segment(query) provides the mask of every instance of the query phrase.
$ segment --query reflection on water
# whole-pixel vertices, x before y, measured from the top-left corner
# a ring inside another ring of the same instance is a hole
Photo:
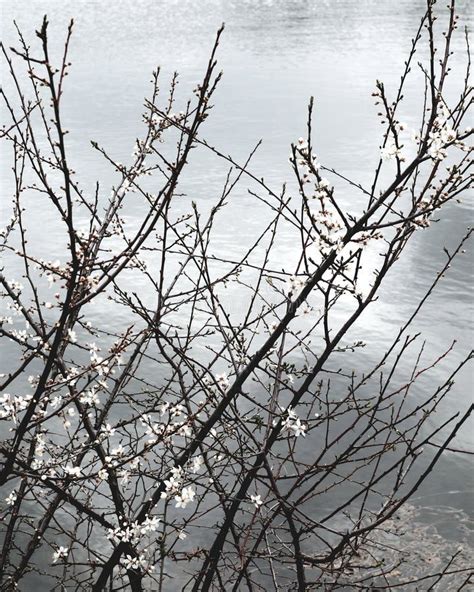
[[[2,0],[2,37],[10,46],[14,39],[13,18],[30,38],[45,12],[49,15],[54,48],[59,49],[67,21],[73,16],[77,25],[72,47],[73,67],[66,92],[64,118],[71,132],[68,138],[72,161],[84,188],[91,191],[98,177],[105,188],[112,183],[113,173],[91,148],[88,139],[98,139],[119,161],[128,159],[141,128],[140,115],[151,71],[160,63],[166,82],[175,67],[181,74],[180,92],[185,97],[201,76],[216,28],[224,21],[227,28],[217,57],[225,74],[215,99],[216,106],[206,126],[206,138],[242,161],[259,138],[265,139],[252,168],[276,188],[291,176],[287,161],[290,142],[304,133],[308,96],[316,97],[316,149],[322,161],[364,184],[370,177],[380,140],[371,94],[377,77],[384,80],[388,88],[394,88],[409,44],[425,5],[424,0],[259,1],[191,0],[142,1],[120,0],[113,2],[40,0],[35,2]],[[377,352],[411,311],[443,261],[443,246],[452,249],[472,218],[468,203],[449,205],[436,227],[423,232],[414,241],[403,262],[394,270],[378,303],[365,315],[362,328],[368,347],[353,357],[354,365],[361,368],[377,358]],[[469,291],[473,270],[469,251],[459,259],[428,302],[415,327],[426,336],[426,360],[441,353],[443,345],[458,339],[449,367],[463,358],[470,345],[470,328],[465,319],[472,319],[472,301]],[[451,454],[441,462],[437,478],[421,491],[415,503],[421,506],[451,505],[473,517],[472,496],[474,485],[467,456]],[[236,239],[250,238],[261,226],[262,207],[249,197],[244,183],[231,200],[231,206],[223,218],[224,233],[215,239],[224,252],[232,252]],[[198,156],[183,186],[187,196],[201,203],[217,198],[226,172]],[[31,242],[40,237],[47,256],[62,251],[47,212],[38,207],[38,225],[31,232]],[[440,410],[440,421],[451,412],[465,408],[470,395],[471,374],[466,370]],[[415,92],[402,107],[409,124],[419,103]],[[466,429],[456,443],[459,448],[471,448],[474,441]],[[454,45],[459,65],[464,60],[461,35]],[[460,13],[468,18],[467,1],[459,5]],[[442,381],[447,365],[442,365],[435,377]],[[446,537],[450,531],[449,524],[441,529]],[[426,513],[425,519],[433,520],[433,514]],[[15,268],[8,271],[15,278]]]

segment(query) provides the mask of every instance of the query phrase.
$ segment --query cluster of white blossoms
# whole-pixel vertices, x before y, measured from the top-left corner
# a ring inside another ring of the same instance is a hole
[[[125,455],[126,451],[122,444],[115,447],[110,449],[109,454],[104,457],[105,464],[108,466],[113,467],[117,466],[120,461],[116,459],[122,459]]]
[[[145,429],[145,436],[148,437],[147,444],[152,445],[161,440],[169,441],[172,436],[177,435],[183,437],[191,437],[193,433],[191,423],[191,419],[184,414],[185,410],[184,406],[179,404],[172,407],[167,401],[161,405],[160,412],[160,420],[156,421],[148,414],[143,414],[140,418],[140,423]],[[176,420],[182,416],[186,417],[182,420]],[[164,418],[165,414],[169,416]]]
[[[165,491],[161,493],[161,498],[164,499],[168,498],[171,495],[178,492],[181,486],[184,472],[182,467],[177,466],[171,469],[171,475],[168,479],[164,481],[165,487]]]
[[[297,276],[293,275],[288,278],[287,283],[286,292],[289,297],[296,295],[303,289],[306,284],[307,278],[306,276]],[[275,329],[279,324],[275,322]]]
[[[56,409],[60,406],[64,398],[60,395],[56,395],[50,399],[48,398],[48,410],[54,411]]]
[[[396,142],[392,139],[388,139],[386,143],[380,150],[380,155],[383,160],[390,160],[397,157],[401,160],[405,159],[404,158],[401,147],[397,146]]]
[[[2,239],[6,239],[13,228],[17,221],[17,215],[13,214],[7,222],[5,226],[1,228],[0,229],[0,238]]]
[[[97,391],[97,386],[94,386],[89,389],[81,394],[79,401],[84,404],[92,406],[96,406],[100,404],[100,400]]]
[[[109,361],[103,359],[103,357],[98,355],[100,349],[95,342],[86,344],[89,349],[90,361],[94,368],[98,373],[98,374],[102,376],[108,374],[110,370],[109,365]]]
[[[13,320],[11,316],[2,315],[1,317],[0,315],[0,325],[7,324],[13,325]]]
[[[188,504],[193,502],[196,494],[193,488],[191,486],[187,487],[184,487],[179,494],[175,496],[175,507],[185,509]]]
[[[10,289],[17,295],[21,294],[21,293],[24,288],[24,286],[19,282],[15,280],[11,280],[7,282],[7,283]]]
[[[428,154],[434,160],[442,160],[446,158],[447,154],[446,146],[456,141],[457,135],[456,131],[450,126],[450,114],[445,104],[441,103],[438,108],[436,117],[433,122],[433,125],[428,137]],[[386,141],[384,146],[380,150],[380,155],[383,160],[390,160],[394,158],[404,161],[405,159],[402,149],[402,145],[396,142],[394,137],[389,137]],[[407,126],[397,121],[394,125],[395,131],[399,133],[408,130]],[[411,138],[418,146],[422,140],[419,132],[412,132]]]
[[[51,288],[59,279],[63,279],[68,273],[68,268],[62,268],[59,260],[50,261],[46,261],[42,258],[38,260],[36,266],[35,264],[35,268],[39,273],[40,277],[44,276],[48,282],[48,286]]]
[[[437,116],[433,123],[433,129],[429,134],[429,144],[428,153],[433,160],[443,160],[447,155],[446,146],[455,141],[457,136],[456,132],[449,124],[450,114],[443,102],[438,109]]]
[[[321,165],[319,163],[315,154],[309,154],[309,148],[308,141],[301,137],[297,141],[295,145],[299,157],[295,163],[292,153],[289,158],[290,163],[299,165],[302,169],[303,173],[302,178],[305,183],[311,182],[309,180],[311,173],[311,171],[308,163],[311,163],[311,168],[314,170],[319,170]]]
[[[141,425],[145,428],[145,435],[148,436],[148,444],[152,445],[156,443],[160,438],[163,434],[166,428],[162,423],[154,422],[151,418],[149,414],[145,414],[140,417],[140,421]]]
[[[12,506],[14,505],[18,497],[17,493],[14,489],[5,499],[7,505]]]
[[[147,516],[144,521],[140,523],[136,521],[131,523],[124,522],[121,526],[114,529],[109,529],[107,535],[106,535],[109,540],[117,544],[121,542],[129,542],[133,544],[137,544],[141,542],[142,538],[158,530],[160,519],[156,516]]]
[[[114,435],[116,431],[114,427],[112,427],[110,423],[106,423],[105,426],[102,427],[101,432],[101,437],[105,439],[110,437]]]
[[[23,343],[27,343],[28,339],[32,337],[33,337],[33,335],[28,333],[27,329],[20,330],[16,329],[11,330],[11,335],[19,341]]]
[[[75,408],[71,406],[67,410],[66,414],[64,417],[63,424],[65,429],[67,429],[71,427],[71,419],[72,419],[76,416],[76,412]]]
[[[74,479],[74,478],[78,478],[80,477],[82,472],[80,467],[78,466],[74,466],[66,465],[68,466],[64,467],[64,471],[68,477]]]
[[[343,238],[345,230],[342,220],[332,203],[333,187],[328,179],[320,176],[319,171],[321,166],[314,154],[309,155],[307,142],[300,137],[296,145],[300,157],[296,163],[303,172],[302,177],[305,183],[312,183],[311,179],[315,177],[313,190],[307,199],[308,214],[317,230],[317,237],[309,247],[310,259],[313,263],[318,264],[322,256],[327,256],[334,248],[338,254],[344,247]],[[290,159],[294,164],[294,160]]]
[[[146,115],[143,117],[144,121],[159,131],[157,133],[155,130],[155,139],[157,139],[161,136],[161,132],[177,123],[184,121],[186,118],[186,113],[182,110],[177,113],[172,112],[161,117],[155,113],[151,118]]]
[[[296,437],[302,436],[305,437],[307,429],[307,425],[303,423],[294,410],[290,407],[286,408],[280,407],[285,416],[282,422],[282,431],[284,430],[288,431],[292,435]],[[272,425],[276,426],[278,422],[275,418]]]
[[[129,462],[128,462],[122,458],[125,454],[125,450],[121,444],[117,447],[112,449],[109,455],[105,456],[105,466],[98,470],[97,475],[98,478],[103,481],[108,479],[109,474],[108,467],[115,467],[119,465],[119,461],[114,459],[121,458],[120,463],[121,466],[127,464],[129,468],[123,468],[116,474],[120,477],[122,485],[127,485],[130,481],[130,477],[133,471],[136,471],[142,462],[138,455]],[[114,433],[115,429],[111,427],[112,433]]]
[[[164,480],[165,487],[165,491],[161,493],[161,498],[166,499],[173,495],[175,502],[175,507],[184,509],[188,504],[193,502],[196,494],[192,486],[182,487],[185,475],[182,467],[174,467],[171,471],[170,479]],[[198,461],[199,465],[198,470],[202,463]]]
[[[322,177],[316,181],[315,186],[315,190],[312,196],[312,200],[324,200],[333,189],[333,188],[329,181],[326,178]]]
[[[151,154],[153,151],[151,145],[151,137],[146,141],[137,139],[132,153],[132,158],[136,158],[147,154]]]
[[[151,572],[154,570],[154,566],[149,565],[145,555],[141,554],[135,557],[127,554],[121,560],[121,564],[124,568],[128,570],[130,569],[140,571],[144,571]]]
[[[44,435],[40,433],[39,432],[36,436],[35,447],[35,455],[39,457],[45,456],[44,455],[46,447],[46,441]]]
[[[0,419],[10,419],[16,424],[18,420],[18,414],[22,411],[26,409],[32,398],[32,395],[19,396],[21,395],[12,395],[8,393],[4,393],[0,398]]]

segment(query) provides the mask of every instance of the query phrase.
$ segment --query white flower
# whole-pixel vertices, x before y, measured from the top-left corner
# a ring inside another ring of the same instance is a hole
[[[96,391],[96,387],[92,387],[92,388],[81,394],[79,401],[84,404],[89,404],[87,405],[95,406],[99,404],[100,400],[98,396]]]
[[[306,282],[304,278],[296,276],[291,276],[288,280],[287,291],[287,295],[291,295],[300,290],[305,286]]]
[[[172,476],[177,479],[180,479],[182,476],[183,472],[183,468],[180,466],[176,466],[171,469]]]
[[[17,293],[18,295],[24,289],[23,285],[15,280],[11,280],[8,282],[7,283],[12,291]]]
[[[60,406],[60,405],[62,401],[62,397],[60,395],[56,395],[49,403],[49,405],[53,410]]]
[[[332,188],[332,187],[329,181],[325,178],[321,178],[319,182],[318,183],[318,189],[330,191]]]
[[[139,457],[137,456],[131,461],[129,465],[131,470],[134,470],[138,468],[141,463],[141,461]]]
[[[190,487],[184,487],[179,495],[176,495],[175,498],[176,503],[175,506],[177,508],[185,508],[189,503],[194,501],[195,495],[195,491]]]
[[[147,563],[146,559],[142,554],[137,557],[133,557],[130,555],[125,555],[121,562],[124,567],[128,570],[129,569],[139,570],[147,568]]]
[[[296,421],[289,426],[289,429],[293,431],[295,437],[301,436],[305,437],[305,433],[308,427],[300,422],[302,421],[298,418]]]
[[[456,139],[457,135],[456,131],[450,128],[445,128],[441,130],[440,135],[441,139],[443,143],[447,144],[454,141]]]
[[[184,437],[190,437],[192,434],[192,430],[191,426],[190,426],[184,422],[180,423],[175,423],[172,425],[176,426],[180,426],[178,431],[179,435],[183,436]]]
[[[429,147],[428,152],[430,156],[433,160],[443,160],[447,156],[447,152],[445,148],[441,139],[434,139],[431,143]]]
[[[263,503],[263,501],[261,499],[261,495],[251,495],[250,498],[251,502],[255,505],[256,508],[259,508]]]
[[[73,478],[79,478],[81,474],[81,468],[78,466],[69,466],[69,465],[64,468],[65,473],[70,477]]]
[[[126,485],[129,483],[130,479],[130,473],[128,470],[124,469],[118,473],[118,475],[120,478],[120,482],[122,485]]]
[[[229,380],[226,372],[222,372],[224,373],[214,375],[219,387],[224,390],[228,389],[229,384]]]
[[[274,321],[270,324],[269,328],[269,332],[272,333],[278,328],[280,322]]]
[[[11,418],[16,424],[17,420],[17,413],[27,408],[28,404],[32,397],[31,395],[21,396],[17,395],[17,396],[9,394],[10,393],[4,393],[0,398],[0,404],[2,408],[0,408],[0,418],[4,419]]]
[[[381,148],[380,153],[382,160],[389,160],[395,157],[400,157],[401,153],[401,149],[396,146],[395,142],[392,140],[387,142],[385,146]]]
[[[53,554],[53,563],[56,563],[59,559],[66,558],[69,552],[69,548],[67,547],[60,546]]]
[[[15,503],[17,499],[17,494],[15,490],[13,490],[5,499],[5,500],[9,506],[13,506]]]
[[[300,137],[297,141],[297,147],[300,151],[304,153],[307,149],[308,148],[308,144],[306,140],[304,138]]]
[[[105,437],[112,436],[115,432],[115,428],[113,428],[108,422],[103,429],[103,433]]]
[[[155,532],[158,528],[159,522],[160,524],[160,519],[156,516],[151,517],[147,516],[140,526],[140,528],[141,534],[145,534],[149,532]]]
[[[170,403],[168,402],[164,402],[166,403],[162,403],[160,407],[160,415],[162,416],[168,411],[170,407]]]
[[[36,456],[40,457],[44,455],[45,447],[46,443],[43,436],[39,433],[36,439],[35,452]]]
[[[75,331],[71,329],[68,329],[68,336],[71,343],[73,343],[77,342],[77,336]]]
[[[192,470],[192,471],[194,474],[198,473],[201,467],[204,463],[204,459],[202,456],[198,456],[193,459]]]
[[[292,432],[295,437],[301,436],[305,437],[307,429],[307,426],[301,422],[295,411],[290,407],[286,411],[286,417],[282,424],[282,428]]]
[[[29,375],[28,378],[28,382],[32,388],[33,387],[37,385],[36,384],[38,383],[38,376],[34,375]]]
[[[164,481],[166,491],[161,493],[161,498],[163,499],[167,498],[168,494],[175,492],[179,489],[181,482],[181,474],[182,470],[181,467],[174,467],[172,470],[172,476],[168,479]]]
[[[122,445],[120,444],[119,446],[111,450],[111,453],[110,451],[111,456],[123,456],[125,452],[125,451]]]
[[[172,417],[176,417],[182,414],[184,409],[183,405],[179,404],[170,409],[170,414]]]

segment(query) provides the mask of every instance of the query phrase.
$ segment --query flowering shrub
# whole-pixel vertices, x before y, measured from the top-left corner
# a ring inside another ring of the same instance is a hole
[[[414,404],[409,395],[418,381],[450,353],[422,366],[416,338],[407,334],[418,311],[471,235],[462,237],[413,313],[381,353],[379,362],[356,376],[339,361],[365,345],[357,325],[414,234],[430,224],[446,203],[459,198],[469,186],[471,129],[464,124],[473,93],[467,80],[454,104],[445,99],[452,37],[458,25],[453,3],[449,6],[443,41],[437,54],[433,2],[429,1],[393,100],[379,81],[373,94],[385,127],[371,188],[364,188],[318,161],[312,135],[313,100],[309,103],[307,134],[292,145],[288,164],[295,181],[278,192],[250,170],[250,159],[242,165],[206,141],[201,134],[219,78],[215,58],[222,30],[218,33],[204,77],[183,109],[176,113],[176,76],[163,102],[158,89],[159,71],[155,72],[144,115],[144,136],[135,142],[129,164],[119,163],[96,142],[92,146],[114,169],[118,182],[105,197],[99,183],[93,195],[82,190],[69,161],[62,109],[72,23],[57,68],[49,48],[47,19],[38,32],[40,48],[31,49],[20,33],[20,48],[1,49],[17,94],[14,99],[0,90],[10,120],[0,134],[13,153],[14,200],[11,216],[1,232],[2,252],[21,264],[22,278],[0,275],[2,303],[0,331],[16,362],[1,377],[0,421],[3,437],[0,472],[3,547],[0,562],[3,590],[16,590],[31,572],[41,575],[47,588],[85,590],[259,590],[271,583],[278,590],[399,589],[456,576],[466,579],[466,557],[456,552],[438,573],[404,576],[399,562],[382,562],[378,550],[393,553],[394,518],[428,475],[474,409],[472,405],[435,428],[430,419],[469,357]],[[249,247],[239,244],[231,258],[213,250],[213,231],[237,182],[247,179],[268,209],[266,228]],[[181,175],[196,150],[206,151],[232,166],[221,194],[206,214],[193,201],[184,213],[175,207]],[[420,66],[426,83],[422,118],[414,130],[399,121],[403,93],[418,44],[428,40],[428,63]],[[55,217],[66,246],[59,259],[52,259],[26,237],[36,214],[23,204],[32,193]],[[343,180],[360,193],[362,210],[347,211],[334,182]],[[277,255],[282,236],[294,248],[284,269]],[[398,372],[402,357],[416,360],[409,377]],[[238,314],[227,302],[229,292],[239,296]],[[433,455],[430,446],[443,428],[444,440]],[[151,298],[138,295],[136,285],[145,286]],[[18,63],[26,64],[27,89]],[[100,315],[106,301],[110,322]]]

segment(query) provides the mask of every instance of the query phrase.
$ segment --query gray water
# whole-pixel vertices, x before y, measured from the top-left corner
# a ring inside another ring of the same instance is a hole
[[[151,71],[160,64],[165,82],[176,69],[180,74],[179,94],[186,98],[204,70],[215,32],[223,21],[227,24],[217,58],[224,73],[204,135],[211,142],[241,162],[260,138],[264,140],[251,168],[275,189],[292,176],[288,164],[289,144],[305,132],[307,98],[315,96],[315,146],[321,161],[363,184],[370,180],[380,145],[380,127],[370,94],[378,77],[393,92],[425,4],[422,0],[248,1],[89,1],[39,0],[34,2],[2,0],[2,37],[8,46],[15,42],[14,18],[29,40],[46,12],[50,20],[52,47],[59,51],[69,18],[76,19],[71,52],[72,67],[64,100],[64,120],[71,133],[67,138],[72,161],[84,188],[91,191],[97,178],[109,189],[114,177],[109,167],[90,146],[89,139],[98,140],[119,161],[126,162],[140,133],[143,98],[148,92]],[[462,204],[449,204],[434,227],[420,233],[386,283],[379,302],[366,313],[362,327],[367,347],[353,358],[356,368],[375,360],[415,305],[444,261],[443,247],[453,248],[472,220],[472,209],[466,197]],[[415,326],[426,338],[426,358],[438,356],[453,339],[458,340],[453,354],[430,376],[439,383],[470,349],[472,332],[472,245],[458,258],[423,310]],[[457,525],[452,516],[459,512],[468,520],[474,520],[472,463],[469,455],[450,453],[442,458],[435,475],[418,493],[413,503],[420,509],[419,519],[436,526],[443,537],[457,539]],[[236,191],[225,219],[225,231],[218,239],[224,253],[232,253],[238,238],[253,236],[259,226],[260,206],[247,195],[245,183]],[[206,163],[194,168],[185,188],[190,199],[205,203],[219,195],[224,179],[223,167]],[[456,385],[432,422],[440,423],[458,409],[463,412],[472,399],[472,374],[468,368],[459,375]],[[48,228],[49,212],[37,206],[37,227],[31,230],[32,240],[41,237],[42,247],[50,258],[61,249],[53,225]],[[417,120],[420,96],[407,95],[403,111],[408,124]],[[461,432],[454,446],[470,451],[474,448],[472,423]],[[462,35],[454,42],[456,68],[464,63]],[[458,5],[465,22],[469,20],[468,2]],[[2,189],[2,218],[10,201]],[[8,365],[8,351],[1,360]],[[12,278],[20,270],[9,269]]]

